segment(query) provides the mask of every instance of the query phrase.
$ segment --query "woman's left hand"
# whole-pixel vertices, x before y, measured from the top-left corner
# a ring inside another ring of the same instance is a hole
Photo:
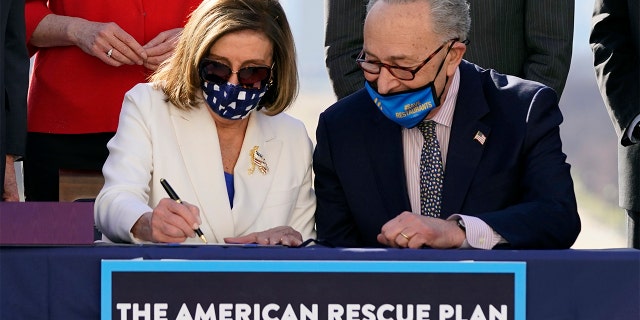
[[[302,235],[291,227],[289,226],[280,226],[260,232],[251,233],[244,236],[224,238],[225,243],[236,244],[244,244],[253,243],[267,245],[276,245],[278,244],[288,246],[298,246],[303,242]]]
[[[177,28],[162,32],[143,46],[147,54],[147,58],[144,62],[144,66],[148,69],[152,70],[156,70],[163,61],[170,57],[174,50],[181,34],[182,28]]]

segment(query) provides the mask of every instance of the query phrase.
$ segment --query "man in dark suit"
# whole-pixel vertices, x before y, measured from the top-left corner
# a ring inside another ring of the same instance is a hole
[[[606,106],[619,139],[618,147],[619,201],[620,206],[626,210],[628,217],[628,232],[629,246],[640,250],[640,8],[637,0],[596,0],[593,15],[590,41],[594,56],[594,63],[598,84]]]
[[[568,75],[572,53],[573,31],[575,4],[573,0],[469,0],[471,8],[471,30],[468,39],[472,42],[467,48],[465,59],[483,67],[494,69],[500,72],[539,82],[551,87],[561,97]],[[362,88],[364,79],[355,62],[355,58],[362,48],[362,32],[367,0],[327,0],[327,25],[325,33],[326,64],[335,94],[339,99]]]
[[[26,135],[26,101],[28,85],[29,59],[26,46],[24,14],[24,0],[2,0],[0,5],[0,56],[0,175],[2,182],[0,189],[3,201],[19,201],[17,182],[14,169],[14,160],[24,155]]]
[[[436,248],[569,248],[578,237],[580,226],[572,180],[559,137],[559,126],[562,120],[555,91],[541,84],[487,70],[462,60],[466,47],[465,42],[469,29],[469,10],[464,0],[419,0],[399,3],[388,0],[370,2],[364,26],[364,46],[358,60],[367,81],[365,88],[339,101],[320,115],[317,131],[317,144],[314,154],[315,188],[317,199],[316,222],[318,238],[337,246],[356,247],[386,246],[419,248],[426,246]],[[435,125],[436,143],[421,134],[422,128]],[[435,173],[444,166],[444,180]],[[437,148],[431,148],[422,141],[436,144]],[[426,148],[435,153],[425,155]]]

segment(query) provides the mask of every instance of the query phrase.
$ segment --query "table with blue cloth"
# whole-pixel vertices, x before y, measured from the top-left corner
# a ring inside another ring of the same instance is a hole
[[[135,259],[242,260],[317,260],[350,261],[526,261],[526,319],[631,319],[640,319],[640,250],[627,249],[577,250],[442,250],[426,249],[420,250],[398,249],[344,249],[315,246],[299,248],[163,245],[90,245],[86,246],[0,246],[0,319],[84,319],[100,319],[101,261],[105,259]]]

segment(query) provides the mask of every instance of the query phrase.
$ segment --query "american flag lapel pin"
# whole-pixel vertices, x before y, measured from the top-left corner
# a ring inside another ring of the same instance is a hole
[[[481,131],[477,131],[473,139],[478,142],[483,146],[486,140],[486,136]]]
[[[264,175],[266,175],[267,174],[269,169],[266,160],[262,154],[258,151],[259,146],[254,146],[250,151],[250,166],[248,172],[250,175],[254,172],[256,168]]]

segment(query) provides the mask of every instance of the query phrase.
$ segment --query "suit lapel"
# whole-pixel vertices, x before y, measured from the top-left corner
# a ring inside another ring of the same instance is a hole
[[[363,121],[364,124],[373,123],[373,126],[367,125],[363,125],[363,132],[365,132],[366,149],[372,165],[373,174],[377,183],[377,193],[381,198],[386,207],[386,211],[391,219],[405,210],[411,210],[407,189],[403,158],[403,147],[401,127],[388,119],[371,104],[370,109],[375,112],[369,113],[371,121]]]
[[[183,161],[189,175],[189,179],[195,199],[184,198],[184,200],[198,206],[202,220],[201,228],[205,235],[210,241],[219,242],[225,237],[233,235],[234,230],[233,219],[228,199],[224,176],[224,171],[220,151],[219,141],[216,129],[207,107],[200,108],[184,111],[173,108],[172,113],[172,119],[175,130],[180,151]],[[210,239],[212,234],[215,239]]]
[[[484,143],[475,138],[478,131],[488,139],[490,139],[491,128],[480,120],[489,110],[486,100],[481,90],[480,78],[469,72],[464,72],[469,66],[463,62],[460,66],[461,74],[461,79],[451,131],[443,189],[442,210],[442,217],[446,218],[451,214],[460,212],[465,200],[465,196],[471,184],[484,149]]]
[[[282,147],[282,141],[276,137],[275,132],[267,118],[267,116],[260,112],[254,111],[250,117],[249,122],[240,154],[234,170],[234,182],[235,190],[234,207],[232,211],[234,216],[237,230],[237,234],[243,233],[247,230],[251,229],[252,225],[261,213],[263,205],[266,200],[269,190],[276,175]],[[251,174],[249,170],[252,165],[252,158],[251,156],[255,147],[262,156],[268,167],[268,171],[264,175],[256,166]]]

